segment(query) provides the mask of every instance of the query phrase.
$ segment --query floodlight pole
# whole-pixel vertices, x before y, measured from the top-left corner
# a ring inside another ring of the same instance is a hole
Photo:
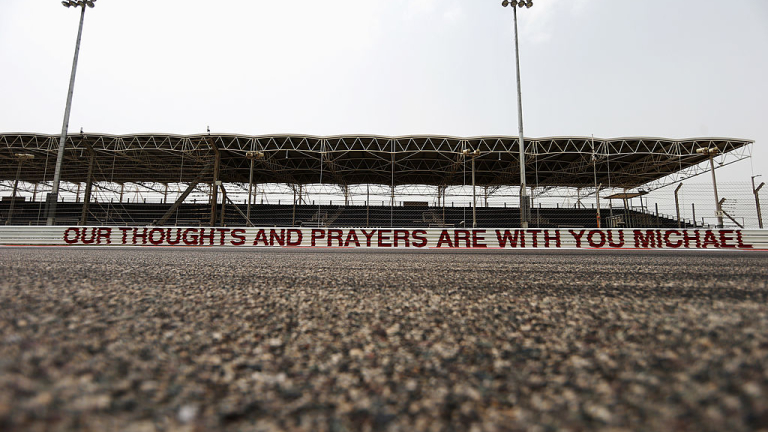
[[[471,159],[472,177],[472,201],[473,223],[473,228],[477,228],[476,207],[476,193],[475,170],[475,157],[478,152],[474,151]]]
[[[521,223],[521,228],[525,229],[528,228],[528,202],[525,167],[525,149],[523,127],[522,100],[521,89],[520,64],[519,59],[517,15],[516,8],[513,8],[514,12],[515,42],[517,82],[518,115],[519,137],[519,153],[520,175],[520,201]]]
[[[63,122],[56,162],[54,175],[52,192],[48,196],[48,208],[47,225],[54,225],[60,184],[65,145],[67,136],[76,72],[86,6],[86,2],[63,2],[66,7],[75,6],[81,6],[81,13],[71,73]],[[93,3],[88,4],[92,7]]]
[[[529,209],[530,205],[527,193],[526,177],[525,170],[525,150],[523,126],[522,101],[521,87],[518,34],[517,15],[517,7],[523,7],[530,8],[534,3],[530,0],[525,1],[507,0],[503,0],[502,7],[511,6],[513,10],[515,42],[515,50],[517,89],[518,113],[519,143],[520,184],[520,204],[521,226],[523,229],[527,229],[529,224]]]

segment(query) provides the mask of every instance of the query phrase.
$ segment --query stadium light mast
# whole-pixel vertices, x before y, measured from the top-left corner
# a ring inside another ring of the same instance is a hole
[[[520,202],[521,228],[528,228],[529,220],[529,209],[530,205],[527,193],[526,177],[525,170],[525,153],[523,125],[522,103],[520,69],[517,21],[517,10],[515,6],[520,8],[524,7],[529,8],[533,6],[533,2],[530,0],[525,1],[521,0],[505,0],[501,3],[503,7],[511,6],[513,11],[514,21],[515,45],[516,72],[517,80],[518,121],[519,135],[520,187]]]
[[[54,225],[56,212],[64,153],[65,144],[67,136],[70,113],[76,73],[79,52],[86,6],[93,8],[96,0],[66,0],[61,2],[63,6],[68,8],[73,7],[81,7],[81,13],[70,79],[62,129],[57,156],[53,182],[53,188],[47,199],[48,203],[48,208],[47,225]]]

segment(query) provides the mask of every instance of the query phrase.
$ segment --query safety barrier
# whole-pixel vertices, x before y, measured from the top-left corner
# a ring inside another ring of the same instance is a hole
[[[700,249],[713,250],[768,250],[768,230],[696,229],[587,229],[583,228],[541,229],[502,228],[496,229],[467,229],[345,228],[215,227],[211,228],[191,227],[155,227],[57,226],[47,227],[27,226],[0,226],[0,246],[107,246],[226,247],[289,247],[413,249],[635,249],[680,250]]]

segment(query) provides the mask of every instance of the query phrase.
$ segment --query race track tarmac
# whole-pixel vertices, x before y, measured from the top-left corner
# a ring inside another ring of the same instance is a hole
[[[762,252],[476,252],[387,252],[299,250],[0,248],[0,431],[126,431],[419,430],[534,431],[569,430],[748,431],[768,428],[768,253]]]

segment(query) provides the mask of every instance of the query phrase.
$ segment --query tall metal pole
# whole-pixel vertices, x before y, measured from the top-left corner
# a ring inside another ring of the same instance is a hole
[[[76,72],[84,20],[86,6],[83,2],[81,5],[81,14],[78,31],[68,91],[64,117],[57,156],[53,182],[53,187],[52,191],[48,197],[48,210],[47,225],[54,225],[59,191],[65,144],[67,136]]]
[[[597,184],[596,163],[596,157],[594,143],[594,135],[592,135],[592,151],[593,171],[595,187],[596,201],[596,205],[597,209],[596,214],[597,229],[601,228],[601,219],[600,196],[600,190],[602,183],[599,185]]]
[[[753,193],[755,198],[759,228],[763,230],[763,225],[762,216],[759,198],[759,192],[761,188],[765,185],[765,182],[761,182],[761,183],[756,189],[755,187],[754,178],[758,176],[752,176],[751,180],[752,182]]]
[[[246,217],[247,221],[247,226],[252,226],[250,217],[251,213],[251,207],[253,199],[253,178],[254,160],[252,155],[250,158],[250,163],[249,184],[248,193],[247,212]]]
[[[521,224],[522,229],[528,228],[528,200],[526,184],[525,163],[525,151],[523,125],[521,85],[518,38],[517,9],[513,4],[512,8],[514,12],[515,53],[516,63],[517,89],[518,113],[519,143],[520,186],[520,202]]]
[[[692,216],[694,227],[694,228],[697,227],[697,224],[695,210],[695,203],[691,203],[692,209]],[[704,225],[702,220],[702,227]]]
[[[715,172],[713,157],[715,151],[708,151],[713,183],[714,194],[715,198],[716,206],[716,215],[718,223],[717,228],[723,228],[723,215],[718,194]]]
[[[395,200],[394,172],[395,158],[395,143],[392,139],[391,152],[391,190],[390,213],[390,227],[393,227],[393,211]]]
[[[472,156],[471,164],[472,172],[472,201],[473,223],[473,228],[477,228],[476,213],[476,194],[475,171],[475,156],[476,152]]]
[[[679,202],[678,193],[683,184],[681,182],[677,187],[674,192],[675,202],[676,212],[677,222],[678,228],[681,228],[681,222],[680,213]]]

